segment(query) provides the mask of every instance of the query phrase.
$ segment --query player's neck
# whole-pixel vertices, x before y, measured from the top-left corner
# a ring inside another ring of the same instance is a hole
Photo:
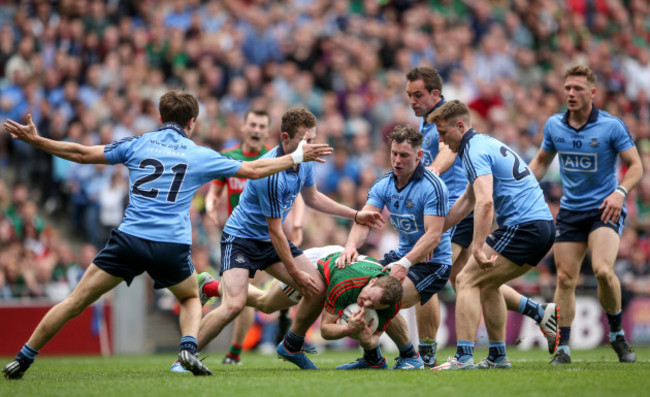
[[[585,125],[590,117],[591,111],[591,103],[590,106],[574,111],[569,111],[569,125],[574,128],[578,129]]]

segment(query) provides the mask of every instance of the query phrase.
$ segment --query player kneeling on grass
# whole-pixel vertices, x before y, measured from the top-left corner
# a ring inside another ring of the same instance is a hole
[[[382,271],[382,265],[376,260],[370,257],[360,256],[358,261],[345,268],[340,269],[333,265],[343,248],[339,245],[308,249],[303,252],[317,268],[327,286],[326,298],[323,304],[323,314],[321,324],[321,334],[326,339],[337,339],[347,336],[358,339],[364,350],[364,357],[353,363],[340,366],[336,369],[387,369],[387,363],[380,350],[378,342],[379,337],[393,319],[406,323],[399,315],[403,290],[400,281]],[[246,305],[265,313],[270,313],[296,305],[300,298],[299,291],[275,279],[265,292],[249,284]],[[220,283],[216,281],[207,273],[201,273],[199,282],[201,299],[203,303],[207,302],[210,298],[221,294]],[[346,307],[355,303],[363,308],[350,316],[346,323],[340,319]],[[377,324],[365,322],[365,314],[370,308],[377,312]],[[408,333],[404,332],[397,340],[409,341]],[[406,326],[398,329],[406,331]]]

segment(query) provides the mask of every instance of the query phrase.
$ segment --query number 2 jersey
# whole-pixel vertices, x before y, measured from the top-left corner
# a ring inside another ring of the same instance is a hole
[[[372,278],[388,276],[388,272],[382,272],[383,266],[375,259],[371,257],[365,257],[362,261],[354,262],[344,268],[335,267],[335,263],[341,252],[337,252],[317,261],[317,266],[318,270],[324,279],[327,286],[326,298],[324,309],[329,313],[339,316],[348,305],[356,303],[361,291],[368,283]],[[397,305],[383,309],[377,310],[379,321],[377,331],[384,331],[388,325],[389,321],[398,313],[401,307],[401,301]]]
[[[477,177],[490,174],[493,179],[493,197],[497,223],[500,227],[507,226],[512,226],[536,220],[554,220],[544,198],[543,193],[536,178],[521,157],[506,145],[495,138],[482,134],[471,129],[466,132],[461,141],[458,153],[462,160],[469,180],[472,185]]]
[[[573,211],[585,211],[598,209],[605,198],[615,190],[617,186],[616,168],[618,153],[632,148],[634,144],[627,128],[622,120],[593,106],[587,123],[577,131],[568,124],[569,112],[552,115],[548,120],[544,129],[544,135],[542,147],[545,151],[558,153],[561,169],[561,177],[563,188],[563,196],[561,200],[561,207]]]
[[[209,148],[197,145],[187,137],[183,129],[176,123],[165,123],[159,130],[138,136],[129,137],[105,146],[104,153],[107,162],[111,164],[124,163],[129,170],[129,203],[125,211],[124,218],[118,229],[123,232],[141,238],[154,241],[186,244],[191,245],[190,204],[197,189],[204,184],[219,177],[229,177],[236,173],[241,166],[241,161],[230,159]]]

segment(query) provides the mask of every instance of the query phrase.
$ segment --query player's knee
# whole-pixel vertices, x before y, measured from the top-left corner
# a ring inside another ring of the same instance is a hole
[[[238,299],[233,299],[227,302],[222,300],[222,305],[225,311],[225,315],[229,320],[233,319],[244,309],[245,305],[245,301]]]
[[[578,277],[570,273],[558,270],[557,277],[557,284],[558,288],[565,289],[575,289],[576,285],[577,285]]]
[[[600,266],[602,267],[594,268],[594,274],[597,280],[600,281],[605,281],[615,277],[615,273],[614,273],[613,269],[610,268],[606,266]]]

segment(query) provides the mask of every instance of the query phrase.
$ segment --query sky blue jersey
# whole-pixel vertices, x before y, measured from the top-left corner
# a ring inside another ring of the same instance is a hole
[[[390,213],[390,221],[393,227],[398,231],[399,239],[399,246],[396,252],[401,256],[406,255],[425,232],[424,225],[424,215],[429,215],[445,217],[449,210],[448,191],[443,181],[432,172],[424,168],[423,164],[419,163],[414,174],[406,186],[401,189],[396,188],[397,181],[392,170],[376,181],[369,191],[366,204],[372,205],[381,209],[386,207]],[[451,236],[448,230],[441,237],[440,243],[433,252],[433,256],[430,255],[421,262],[434,262],[438,264],[452,265]]]
[[[204,184],[218,177],[229,177],[236,173],[241,166],[241,161],[230,159],[206,147],[197,145],[187,137],[180,125],[176,123],[165,123],[159,130],[138,136],[128,137],[104,147],[104,155],[109,164],[124,163],[129,170],[129,203],[119,230],[128,234],[151,241],[191,244],[190,204],[196,190]]]
[[[476,178],[483,175],[491,174],[493,178],[493,199],[497,222],[499,226],[512,226],[535,220],[554,220],[544,198],[543,193],[534,175],[520,156],[506,145],[495,138],[482,134],[478,134],[471,128],[463,137],[459,149],[459,155],[462,159],[467,175],[468,180],[473,184]]]
[[[605,198],[615,190],[618,184],[616,170],[618,154],[633,147],[634,143],[625,124],[622,120],[593,106],[587,123],[581,128],[577,130],[570,126],[568,122],[569,112],[552,115],[547,121],[544,130],[543,149],[549,152],[557,152],[561,167],[561,178],[563,186],[563,196],[561,200],[561,207],[573,211],[584,211],[596,209],[600,206]]]
[[[448,170],[439,175],[447,187],[449,194],[449,205],[451,206],[463,193],[467,186],[467,178],[460,158],[459,155]],[[419,131],[423,134],[424,138],[422,148],[424,152],[422,162],[425,167],[429,167],[433,163],[439,152],[439,135],[435,123],[430,124],[425,121],[428,115],[420,119]],[[446,102],[443,95],[441,100],[429,113],[434,111]]]
[[[312,163],[306,162],[299,165],[297,172],[293,167],[276,174],[256,180],[251,180],[247,182],[241,195],[239,203],[228,219],[224,228],[224,232],[237,237],[260,240],[270,240],[269,232],[266,217],[282,218],[283,224],[297,197],[303,187],[310,187],[315,184]],[[280,157],[285,154],[281,146],[277,146],[260,158],[268,158]]]

